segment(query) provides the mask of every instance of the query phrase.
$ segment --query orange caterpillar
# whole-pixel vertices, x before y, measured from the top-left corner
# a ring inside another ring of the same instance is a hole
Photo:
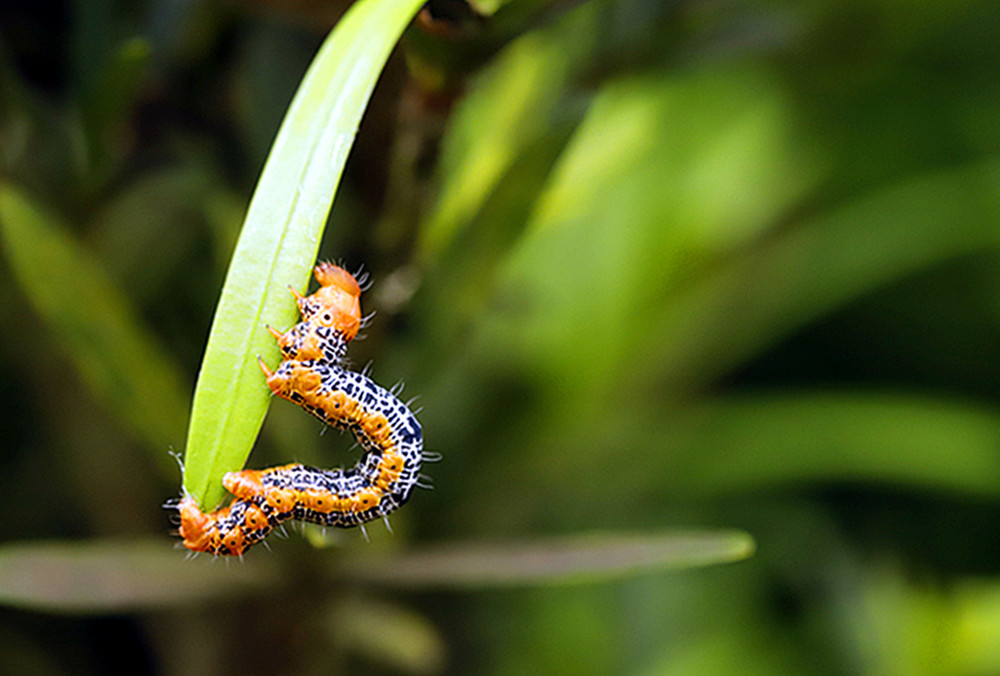
[[[422,430],[413,413],[391,393],[371,381],[366,375],[345,369],[341,364],[348,345],[364,322],[360,313],[360,284],[349,272],[325,262],[314,269],[320,289],[305,298],[293,290],[303,320],[284,333],[268,327],[282,351],[283,361],[274,372],[260,361],[269,388],[279,396],[297,404],[327,424],[352,431],[365,452],[357,464],[349,470],[325,470],[294,464],[262,470],[248,470],[226,473],[222,484],[235,496],[230,505],[207,514],[202,512],[192,497],[184,497],[178,505],[182,543],[191,551],[225,555],[241,555],[248,547],[263,540],[275,527],[290,519],[341,527],[353,527],[386,516],[406,502],[417,481],[423,454]]]

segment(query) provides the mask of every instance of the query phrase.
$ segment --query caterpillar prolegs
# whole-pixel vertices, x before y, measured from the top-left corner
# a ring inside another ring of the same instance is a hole
[[[409,499],[423,458],[422,430],[415,416],[403,402],[363,374],[348,370],[342,365],[348,344],[356,335],[363,322],[360,312],[361,287],[355,277],[335,264],[321,263],[313,272],[321,287],[309,297],[294,293],[303,320],[284,333],[268,327],[281,349],[283,361],[274,372],[261,360],[260,366],[273,393],[298,405],[327,424],[353,432],[365,454],[352,469],[323,470],[296,463],[262,470],[244,470],[225,474],[223,486],[235,496],[229,505],[209,513],[202,512],[192,497],[184,497],[178,504],[180,519],[179,532],[187,549],[219,555],[241,555],[247,548],[264,539],[276,526],[293,519],[329,526],[353,527],[392,513]]]

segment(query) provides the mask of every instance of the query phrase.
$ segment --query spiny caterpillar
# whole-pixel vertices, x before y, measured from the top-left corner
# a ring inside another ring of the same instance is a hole
[[[177,506],[180,516],[179,532],[185,547],[195,552],[241,556],[246,549],[264,539],[276,526],[293,519],[328,526],[353,527],[390,514],[409,499],[423,458],[422,430],[412,411],[393,394],[374,383],[365,375],[342,367],[348,343],[356,336],[363,322],[360,310],[361,287],[354,276],[334,264],[322,263],[313,270],[321,288],[307,297],[292,290],[303,320],[284,333],[268,327],[281,349],[283,361],[274,372],[258,360],[272,393],[298,405],[327,424],[352,431],[365,453],[351,470],[326,470],[295,464],[260,470],[244,470],[225,474],[222,485],[235,496],[229,505],[209,513],[202,512],[193,498],[184,496]]]

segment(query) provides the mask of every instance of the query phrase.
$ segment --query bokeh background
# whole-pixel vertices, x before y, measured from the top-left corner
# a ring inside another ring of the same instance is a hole
[[[173,603],[128,602],[109,612],[11,603],[0,608],[0,669],[6,673],[171,673],[274,672],[657,674],[1000,674],[1000,15],[994,2],[585,0],[441,0],[412,25],[375,91],[337,196],[321,255],[368,268],[375,281],[363,302],[377,317],[351,356],[386,384],[402,378],[419,403],[428,446],[445,457],[428,470],[435,482],[366,542],[354,532],[328,534],[320,550],[298,535],[252,551],[243,562],[189,561],[191,576],[279,571],[263,587],[206,589],[180,585]],[[107,584],[102,543],[141,540],[172,548],[163,500],[176,495],[189,403],[217,297],[243,214],[276,128],[312,55],[347,2],[10,0],[0,5],[0,181],[42,210],[36,231],[0,230],[0,471],[0,536],[7,545],[42,539],[94,548],[93,584]],[[669,528],[742,528],[756,538],[757,554],[741,563],[585,584],[402,592],[318,581],[343,550],[391,550],[444,541],[660,531]],[[249,464],[351,462],[348,445],[287,404],[274,404]]]

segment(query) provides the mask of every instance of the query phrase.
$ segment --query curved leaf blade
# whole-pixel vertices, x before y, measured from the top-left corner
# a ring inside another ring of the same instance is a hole
[[[264,322],[283,327],[295,321],[294,305],[287,286],[306,287],[334,194],[363,112],[378,77],[400,35],[422,4],[422,0],[366,0],[356,3],[327,38],[302,81],[278,133],[252,199],[216,311],[193,402],[185,458],[184,490],[204,506],[212,507],[225,495],[220,482],[224,472],[241,468],[261,427],[270,396],[256,363],[258,354],[274,363],[278,352]]]
[[[382,553],[344,560],[338,557],[329,578],[317,586],[317,593],[338,593],[344,581],[398,588],[443,588],[470,589],[613,581],[630,576],[744,560],[753,554],[755,543],[748,534],[737,531],[709,531],[701,532],[674,532],[646,535],[594,534],[524,543],[459,543],[432,547],[386,558]],[[250,566],[224,566],[208,557],[187,561],[157,539],[141,540],[98,540],[77,543],[63,541],[6,543],[0,546],[0,605],[61,614],[103,614],[185,606],[210,599],[245,598],[247,594],[271,593],[282,584],[282,568],[274,557],[258,556]]]
[[[740,561],[752,555],[756,546],[750,535],[739,531],[678,532],[641,535],[615,534],[593,534],[550,539],[532,543],[464,543],[442,546],[406,553],[394,558],[360,559],[345,563],[343,574],[352,581],[398,588],[482,588],[600,582],[671,569],[681,569]]]
[[[164,547],[161,539],[127,541],[94,541],[83,543],[57,542],[30,542],[8,543],[0,546],[0,604],[34,611],[67,614],[100,614],[183,606],[195,601],[241,596],[254,591],[268,591],[278,580],[281,571],[274,561],[259,560],[252,566],[220,566],[206,557],[201,561],[187,561],[174,550]]]

